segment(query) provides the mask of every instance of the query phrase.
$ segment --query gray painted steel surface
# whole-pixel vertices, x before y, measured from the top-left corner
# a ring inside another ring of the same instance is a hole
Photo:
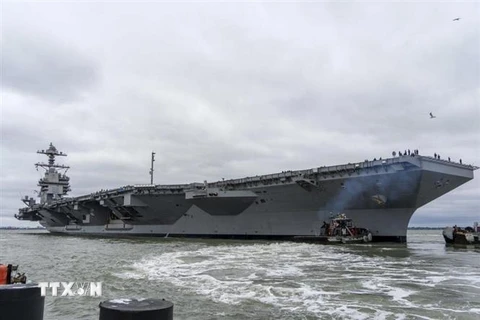
[[[279,173],[210,183],[195,183],[180,185],[146,185],[126,186],[112,190],[106,190],[74,198],[64,198],[65,190],[51,187],[58,184],[58,174],[65,182],[66,176],[57,171],[51,155],[59,154],[51,144],[55,152],[46,150],[50,160],[45,178],[41,180],[40,198],[47,199],[36,205],[32,200],[22,199],[29,207],[20,209],[17,218],[23,220],[37,220],[50,231],[67,234],[84,234],[118,236],[140,235],[237,238],[265,238],[278,239],[319,234],[320,226],[333,215],[342,212],[354,220],[357,226],[370,229],[376,241],[406,241],[406,234],[409,221],[416,209],[454,189],[472,179],[475,167],[413,154],[386,159]]]

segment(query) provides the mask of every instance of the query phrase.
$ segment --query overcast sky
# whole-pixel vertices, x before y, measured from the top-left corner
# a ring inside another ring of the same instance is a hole
[[[136,3],[103,1],[84,3],[3,3],[1,22],[2,31],[1,163],[0,225],[29,226],[33,224],[16,221],[13,216],[22,205],[21,195],[32,195],[44,170],[35,171],[34,163],[47,160],[35,151],[47,148],[50,142],[69,156],[58,161],[71,166],[69,172],[73,196],[129,184],[149,183],[150,152],[156,151],[155,183],[181,183],[210,181],[354,162],[389,156],[393,150],[418,149],[425,155],[439,154],[444,158],[480,165],[480,6],[478,2],[368,3],[286,3],[156,2]],[[466,225],[480,220],[480,177],[417,210],[409,225],[416,226]],[[429,120],[429,112],[433,112],[438,118]]]

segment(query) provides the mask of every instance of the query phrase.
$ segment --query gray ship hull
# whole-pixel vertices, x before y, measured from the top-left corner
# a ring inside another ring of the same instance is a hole
[[[289,240],[295,236],[304,235],[314,236],[320,234],[320,229],[324,221],[329,221],[332,212],[326,211],[271,212],[259,216],[253,212],[243,214],[239,216],[230,216],[214,217],[194,206],[188,211],[187,216],[180,218],[174,225],[148,224],[131,224],[124,222],[115,224],[72,226],[47,226],[49,232],[74,235],[88,235],[122,237],[131,236],[187,237],[237,239],[258,239]],[[413,213],[413,209],[397,209],[393,210],[349,210],[343,211],[355,221],[357,225],[366,226],[372,233],[374,241],[405,242],[408,222]]]
[[[36,205],[20,210],[18,218],[24,220],[39,220],[50,232],[74,235],[183,237],[256,239],[289,239],[295,236],[314,236],[319,234],[322,223],[340,212],[344,213],[360,227],[370,229],[374,241],[386,241],[405,242],[408,223],[416,209],[456,188],[473,178],[474,167],[416,155],[344,165],[316,168],[205,184],[128,186],[75,198],[67,198],[47,204]]]

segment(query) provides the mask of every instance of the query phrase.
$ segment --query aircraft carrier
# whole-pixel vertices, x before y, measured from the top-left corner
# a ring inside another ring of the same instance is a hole
[[[67,156],[50,144],[50,148],[36,152],[48,156],[48,163],[38,163],[34,166],[45,169],[45,176],[38,181],[40,202],[26,195],[22,200],[27,206],[19,210],[15,217],[20,220],[38,221],[52,233],[76,235],[185,237],[288,240],[296,236],[317,236],[324,221],[341,212],[352,218],[356,225],[370,230],[374,241],[405,242],[408,224],[415,210],[471,180],[477,167],[420,155],[416,151],[398,155],[393,153],[391,158],[307,169],[210,182],[169,185],[130,185],[76,197],[66,197],[70,189],[69,177],[65,174],[69,167],[55,163],[56,157]]]

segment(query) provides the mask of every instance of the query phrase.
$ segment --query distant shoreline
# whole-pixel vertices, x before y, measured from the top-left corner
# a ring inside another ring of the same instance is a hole
[[[46,230],[46,228],[42,227],[0,227],[0,230]],[[444,229],[444,227],[408,227],[408,230],[440,230]]]
[[[0,230],[46,230],[46,228],[42,227],[0,227]]]

